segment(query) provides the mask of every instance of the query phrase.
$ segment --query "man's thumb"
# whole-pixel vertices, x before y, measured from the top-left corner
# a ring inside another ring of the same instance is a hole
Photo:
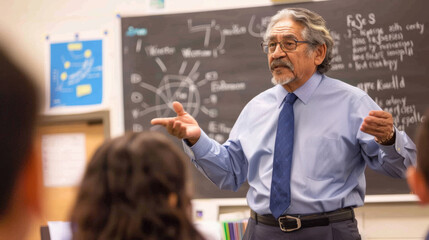
[[[182,104],[176,101],[173,102],[173,107],[178,116],[181,116],[186,114],[186,113],[183,108]]]

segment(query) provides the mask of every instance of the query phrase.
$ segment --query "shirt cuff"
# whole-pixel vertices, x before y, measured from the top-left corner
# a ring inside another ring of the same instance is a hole
[[[190,148],[193,152],[196,159],[202,158],[202,157],[208,155],[206,154],[210,151],[212,144],[211,140],[212,141],[205,133],[201,128],[201,133],[200,137],[196,143],[192,146]]]
[[[194,154],[192,150],[188,144],[185,140],[182,140],[182,143],[184,151],[188,156],[191,160],[194,160],[195,158]]]
[[[400,153],[403,152],[404,143],[403,140],[403,136],[402,136],[400,131],[395,127],[394,132],[395,130],[395,143],[391,145],[385,145],[379,144],[380,149],[389,156],[399,155],[402,156],[404,155]]]
[[[408,143],[407,136],[403,136],[406,134],[402,131],[399,131],[399,130],[395,128],[396,133],[396,137],[394,147],[396,152],[402,156],[405,157],[407,154],[407,149],[404,148],[408,145]]]
[[[395,146],[397,144],[389,145],[383,145],[379,144],[380,149],[386,154],[389,156],[390,156],[398,155],[398,151],[397,153]]]

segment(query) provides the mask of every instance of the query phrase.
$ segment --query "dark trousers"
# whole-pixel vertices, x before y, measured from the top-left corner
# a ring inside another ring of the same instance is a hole
[[[329,224],[328,226],[320,226],[304,228],[291,232],[282,232],[280,228],[263,224],[261,223],[257,223],[254,219],[250,218],[244,235],[243,240],[264,240],[268,239],[273,240],[338,240],[360,240],[361,237],[358,231],[356,219],[343,221]]]

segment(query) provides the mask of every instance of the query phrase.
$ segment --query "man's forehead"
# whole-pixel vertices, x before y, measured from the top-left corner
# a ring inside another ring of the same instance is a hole
[[[269,38],[273,37],[276,38],[291,38],[289,37],[295,38],[299,38],[301,35],[303,28],[303,26],[289,18],[286,18],[279,21],[272,27],[270,31]]]
[[[273,34],[273,33],[269,35],[268,40],[275,40],[280,39],[284,40],[289,39],[295,39],[296,41],[297,37],[295,34],[289,33],[285,33]]]

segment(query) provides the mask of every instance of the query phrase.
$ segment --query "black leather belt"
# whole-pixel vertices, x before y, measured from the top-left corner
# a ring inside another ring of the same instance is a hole
[[[267,225],[279,227],[283,232],[289,232],[297,230],[301,228],[320,226],[326,226],[332,223],[348,220],[354,219],[354,212],[352,207],[345,208],[339,209],[335,211],[317,214],[305,215],[288,215],[280,216],[277,221],[272,215],[260,215],[255,212],[251,209],[251,216],[257,223],[261,223]]]

